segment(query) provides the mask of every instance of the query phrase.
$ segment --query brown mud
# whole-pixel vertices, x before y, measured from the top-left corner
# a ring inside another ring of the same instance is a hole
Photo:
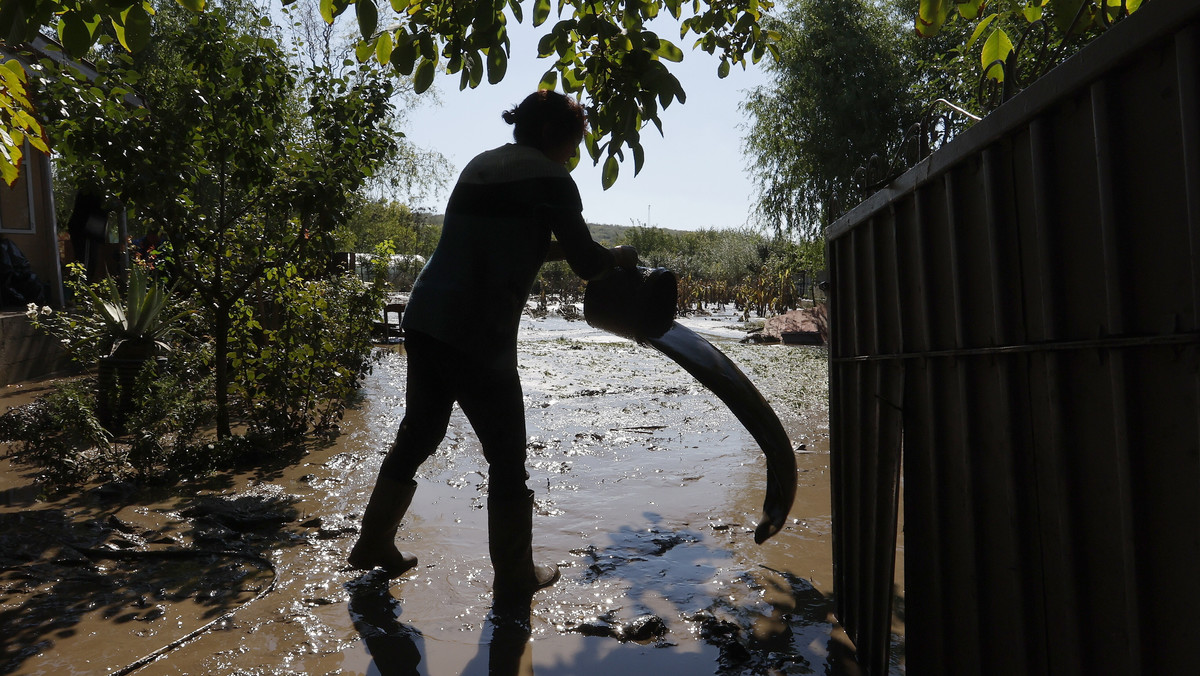
[[[535,596],[529,633],[491,624],[491,569],[487,554],[485,466],[467,422],[456,408],[446,440],[418,475],[419,491],[401,530],[402,548],[419,554],[419,567],[395,581],[343,565],[380,461],[402,413],[405,360],[402,348],[382,350],[359,405],[347,414],[340,437],[297,461],[153,495],[129,486],[107,485],[59,499],[43,499],[27,469],[0,464],[0,674],[114,674],[195,633],[194,637],[134,671],[138,674],[442,674],[524,673],[578,675],[619,673],[746,674],[857,673],[832,616],[826,353],[822,348],[739,345],[729,317],[688,321],[730,356],[771,402],[797,451],[798,494],[783,531],[760,546],[752,537],[763,496],[764,457],[749,434],[718,399],[662,354],[552,316],[524,325],[519,348],[527,409],[530,485],[536,491],[535,556],[561,564],[562,580]],[[0,410],[30,397],[35,386],[0,392]]]

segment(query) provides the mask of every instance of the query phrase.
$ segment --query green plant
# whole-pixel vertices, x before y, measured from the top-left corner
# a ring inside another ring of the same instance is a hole
[[[151,279],[146,269],[135,265],[130,271],[124,298],[114,284],[107,285],[107,298],[102,298],[95,287],[86,285],[82,287],[106,329],[110,355],[158,356],[170,351],[170,345],[165,339],[179,329],[180,323],[192,311],[184,310],[172,315],[165,314],[171,299],[171,290],[160,281]]]
[[[173,352],[158,368],[143,368],[133,384],[134,404],[125,420],[126,434],[119,441],[128,445],[126,469],[142,481],[171,482],[229,468],[233,459],[228,455],[226,447],[217,445],[208,430],[215,416],[213,402],[207,395],[211,387],[211,372],[203,366],[208,356],[203,349]]]
[[[33,326],[57,339],[77,363],[87,366],[93,365],[99,358],[112,355],[127,342],[149,356],[166,351],[169,337],[181,330],[192,311],[179,302],[160,281],[150,281],[147,272],[136,267],[131,272],[127,290],[123,295],[112,277],[89,285],[83,266],[73,263],[68,266],[65,284],[74,299],[74,307],[64,311],[30,304],[26,314]],[[124,351],[135,351],[127,347]]]
[[[237,308],[244,316],[235,324],[243,329],[232,336],[229,345],[230,367],[243,376],[231,384],[231,402],[246,415],[254,434],[293,438],[312,431],[329,430],[341,418],[348,400],[355,394],[362,379],[370,371],[371,327],[382,308],[383,285],[368,285],[349,275],[323,280],[309,280],[289,275],[285,268],[270,298],[264,299],[263,311],[244,303]]]
[[[175,350],[166,359],[141,369],[130,388],[131,408],[124,422],[124,433],[118,436],[104,429],[95,400],[96,379],[88,377],[58,382],[51,393],[0,417],[0,440],[14,443],[13,461],[36,469],[45,485],[54,489],[107,479],[134,479],[150,483],[171,483],[231,468],[239,458],[234,445],[219,442],[212,436],[213,403],[206,395],[211,385],[211,373],[204,363],[212,358],[204,349]]]
[[[52,393],[22,407],[12,409],[0,417],[0,440],[16,444],[12,458],[19,463],[39,468],[44,481],[54,486],[79,485],[99,475],[112,472],[115,467],[123,463],[123,454],[113,445],[111,436],[103,427],[96,416],[91,379],[59,383]]]

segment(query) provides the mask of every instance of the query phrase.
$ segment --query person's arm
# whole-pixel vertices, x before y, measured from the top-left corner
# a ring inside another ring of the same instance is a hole
[[[576,274],[587,281],[601,277],[617,266],[617,260],[613,253],[593,240],[580,213],[574,210],[548,207],[545,214],[549,221],[555,240],[551,242],[551,248],[546,260],[565,260]],[[560,258],[551,257],[559,254]]]
[[[614,256],[614,263],[617,267],[628,268],[637,267],[639,261],[637,252],[635,248],[627,245],[621,245],[607,249]],[[556,240],[551,240],[545,260],[547,262],[566,260],[566,254],[561,244]]]

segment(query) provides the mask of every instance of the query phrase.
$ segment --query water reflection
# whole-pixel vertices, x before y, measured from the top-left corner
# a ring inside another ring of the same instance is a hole
[[[418,668],[424,651],[425,638],[418,629],[398,620],[403,611],[401,602],[393,594],[390,587],[392,582],[381,571],[373,571],[345,584],[349,597],[348,607],[351,619],[372,658],[368,673],[383,676],[408,676],[422,673]],[[481,632],[481,641],[478,652],[462,671],[461,675],[518,676],[533,676],[531,625],[532,595],[518,596],[499,594],[512,600],[503,607],[494,606],[487,619],[487,631]]]
[[[406,676],[419,674],[418,666],[422,658],[424,638],[418,629],[400,622],[398,617],[402,612],[401,604],[391,592],[389,578],[381,571],[372,571],[344,584],[349,596],[348,609],[353,625],[360,635],[372,658],[368,673],[384,676]]]

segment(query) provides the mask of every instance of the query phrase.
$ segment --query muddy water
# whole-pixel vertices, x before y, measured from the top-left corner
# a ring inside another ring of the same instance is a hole
[[[484,469],[476,440],[457,409],[445,442],[420,472],[418,494],[402,529],[403,548],[419,553],[420,566],[396,582],[346,569],[343,562],[379,463],[402,413],[405,360],[402,349],[382,350],[360,405],[348,414],[340,438],[293,463],[157,497],[111,486],[61,500],[39,500],[30,478],[6,465],[0,477],[0,552],[1,672],[24,674],[111,673],[213,622],[195,638],[135,672],[139,674],[460,674],[505,673],[569,674],[652,673],[823,673],[847,667],[831,620],[830,506],[825,352],[817,348],[737,345],[729,317],[686,322],[730,355],[772,404],[798,452],[799,491],[783,531],[761,546],[752,541],[767,471],[759,447],[724,405],[678,366],[648,348],[554,317],[526,323],[521,332],[520,355],[528,416],[530,486],[536,491],[535,556],[561,563],[563,579],[535,597],[530,633],[493,628],[489,621],[491,568],[487,557]],[[202,548],[213,554],[185,558],[137,553]],[[0,407],[23,396],[10,391]]]

